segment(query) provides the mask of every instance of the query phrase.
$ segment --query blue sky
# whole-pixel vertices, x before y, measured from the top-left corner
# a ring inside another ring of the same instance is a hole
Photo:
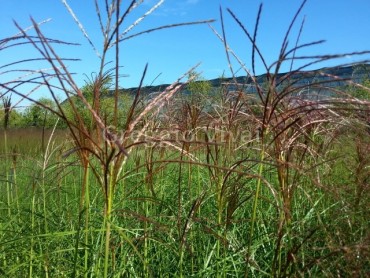
[[[122,67],[121,73],[128,76],[121,79],[120,86],[124,88],[138,86],[145,63],[149,64],[145,85],[153,84],[171,83],[197,63],[202,62],[198,70],[206,80],[216,78],[222,75],[231,76],[229,70],[223,45],[207,25],[197,25],[158,31],[125,41],[121,45],[120,63]],[[355,51],[370,50],[370,0],[326,0],[308,0],[308,1],[293,30],[290,41],[293,47],[303,17],[306,17],[301,42],[305,43],[325,39],[326,43],[303,50],[297,54],[305,55],[345,53]],[[60,0],[1,0],[0,17],[0,39],[10,36],[18,32],[12,21],[16,21],[23,27],[30,26],[30,15],[37,21],[52,19],[41,28],[46,36],[70,42],[79,42],[82,46],[57,46],[56,50],[61,57],[78,58],[82,61],[67,63],[71,72],[76,73],[75,80],[80,87],[84,84],[85,76],[97,71],[99,66],[99,59],[78,28]],[[224,15],[227,39],[230,46],[244,62],[247,68],[251,70],[251,46],[243,32],[225,9],[229,7],[252,34],[260,1],[248,0],[166,0],[157,10],[128,34],[132,34],[160,25],[207,19],[216,19],[212,26],[221,34],[221,27],[219,10],[221,5]],[[301,2],[297,0],[265,0],[260,25],[257,42],[268,64],[273,63],[277,59],[281,44],[289,24]],[[77,15],[99,51],[102,49],[102,37],[100,33],[93,0],[69,0],[68,2]],[[1,65],[24,58],[31,58],[38,54],[28,47],[14,47],[0,51]],[[159,0],[147,0],[135,9],[124,24],[122,29],[128,26]],[[316,68],[357,61],[370,56],[348,57],[344,59],[316,65]],[[47,65],[33,63],[23,65],[22,67],[42,68]],[[15,77],[8,74],[1,74],[0,83]],[[240,66],[233,60],[234,69],[238,75],[246,75],[244,71],[237,71]],[[265,73],[261,63],[257,60],[257,74]],[[113,55],[108,57],[113,61]],[[40,95],[45,94],[41,89]],[[123,4],[130,1],[124,0]]]

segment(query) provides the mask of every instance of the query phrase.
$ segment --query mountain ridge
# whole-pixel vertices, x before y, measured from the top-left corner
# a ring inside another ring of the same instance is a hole
[[[346,81],[351,81],[360,83],[366,79],[370,79],[370,64],[355,64],[355,65],[331,67],[325,67],[317,70],[290,72],[279,73],[277,77],[278,82],[282,80],[290,74],[290,82],[296,86],[301,86],[313,84],[317,82],[327,81],[326,86],[331,87],[337,87],[347,85]],[[236,89],[232,86],[236,83],[244,86],[243,90],[247,93],[255,93],[254,84],[252,78],[247,76],[239,76],[237,77],[223,77],[206,80],[196,81],[194,82],[200,82],[205,81],[210,83],[212,89],[216,89],[226,84],[229,84],[231,90]],[[172,84],[165,84],[142,86],[140,89],[142,95],[161,92]],[[254,76],[259,85],[266,81],[267,74],[265,73],[260,75]],[[132,87],[128,88],[120,89],[120,91],[132,94],[136,93],[139,87]],[[113,95],[115,91],[111,90],[109,95]],[[183,91],[187,91],[186,84]]]

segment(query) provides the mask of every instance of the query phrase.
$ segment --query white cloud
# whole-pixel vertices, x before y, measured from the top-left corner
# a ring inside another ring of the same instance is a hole
[[[200,2],[200,1],[201,0],[184,0],[180,1],[165,1],[162,7],[157,10],[153,14],[153,15],[160,16],[178,16],[182,17],[188,15],[188,9],[192,8],[190,7],[196,5]],[[158,0],[145,0],[144,3],[149,6],[152,6],[158,2]]]
[[[186,3],[187,4],[192,4],[190,5],[196,4],[200,1],[198,0],[187,0]]]

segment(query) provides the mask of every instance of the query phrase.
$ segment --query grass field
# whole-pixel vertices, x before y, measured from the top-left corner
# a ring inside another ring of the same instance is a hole
[[[299,44],[303,21],[295,45],[289,46],[291,29],[306,2],[304,1],[294,17],[282,43],[279,58],[268,67],[255,41],[262,7],[258,11],[254,34],[250,34],[232,12],[227,11],[248,38],[252,46],[251,72],[227,45],[221,10],[222,36],[210,26],[223,45],[229,61],[231,56],[240,64],[240,68],[251,80],[256,94],[245,94],[245,84],[225,84],[216,92],[210,93],[208,83],[200,79],[194,68],[161,92],[149,97],[141,95],[141,89],[146,73],[146,66],[135,95],[119,98],[119,80],[120,26],[137,1],[132,1],[124,14],[119,0],[104,8],[96,7],[103,35],[100,67],[83,88],[79,88],[65,64],[66,60],[58,56],[53,46],[63,47],[65,43],[45,37],[35,21],[30,29],[20,29],[20,34],[3,40],[1,46],[20,47],[25,44],[32,45],[50,70],[19,70],[20,78],[1,84],[3,105],[3,128],[0,133],[0,276],[5,277],[355,277],[367,277],[370,272],[370,222],[369,189],[370,179],[369,92],[368,83],[358,84],[331,76],[331,80],[320,80],[307,84],[291,79],[316,63],[363,53],[296,57],[296,51],[322,42]],[[8,128],[12,109],[12,95],[28,99],[36,105],[44,121],[51,112],[62,123],[63,129]],[[53,101],[46,103],[32,98],[29,94],[40,87],[47,89]],[[267,70],[264,84],[255,79],[255,59],[261,60]],[[277,79],[278,73],[284,63],[289,63],[292,71]],[[348,82],[348,86],[336,88],[325,85],[339,81]],[[36,86],[27,95],[22,89],[22,84]],[[107,69],[107,56],[116,58],[112,68]],[[313,98],[300,98],[301,92],[309,91]],[[331,90],[330,94],[320,96],[320,89]],[[181,94],[185,86],[192,89],[190,94]],[[136,26],[143,18],[138,18],[128,30]],[[152,29],[148,32],[175,26],[170,25]],[[213,21],[202,21],[188,24],[208,24]],[[114,93],[112,98],[103,97],[106,92]],[[26,61],[18,61],[7,66],[22,64]]]
[[[247,123],[240,118],[233,129],[225,124],[212,128],[204,126],[196,136],[211,139],[178,144],[181,151],[164,142],[153,141],[132,151],[116,184],[110,215],[109,268],[112,278],[117,276],[150,277],[154,276],[237,277],[247,274],[258,277],[269,276],[327,276],[331,277],[366,276],[370,268],[368,259],[369,235],[369,157],[370,138],[366,132],[357,128],[350,131],[339,126],[317,126],[307,150],[296,149],[290,152],[290,161],[283,164],[275,155],[277,146],[266,144],[249,134],[250,140],[245,142],[249,128]],[[70,154],[71,143],[59,137],[67,135],[65,130],[45,133],[45,147],[41,148],[41,130],[7,130],[7,141],[13,153],[1,155],[1,226],[0,230],[1,262],[0,270],[2,274],[20,277],[40,277],[100,276],[104,269],[106,226],[104,189],[94,173],[99,162],[91,157],[91,165],[84,169],[75,153]],[[151,138],[155,138],[155,131],[151,130]],[[243,137],[237,135],[244,129]]]

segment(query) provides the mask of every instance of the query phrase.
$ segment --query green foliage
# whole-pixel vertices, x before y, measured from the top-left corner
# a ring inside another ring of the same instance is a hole
[[[364,88],[363,88],[356,86],[351,86],[349,92],[350,90],[351,95],[356,98],[361,100],[365,100],[369,101],[370,99],[370,79],[366,79],[362,82],[362,86],[366,87]]]
[[[114,103],[115,101],[113,97],[101,97],[100,100],[100,116],[105,123],[109,126],[109,125],[113,124],[114,110]],[[132,96],[124,93],[119,96],[118,103],[118,127],[123,127],[127,116],[128,110],[132,102]],[[82,117],[83,121],[87,123],[92,123],[92,118],[91,113],[86,108],[80,99],[72,96],[72,100],[78,112],[80,117]],[[66,113],[67,119],[72,120],[74,116],[70,103],[65,102],[63,105],[63,111]],[[94,105],[92,99],[88,99],[90,105]]]
[[[99,106],[98,113],[101,118],[104,122],[108,126],[112,125],[114,121],[114,114],[115,100],[112,94],[111,85],[111,78],[106,78],[103,83],[101,88],[99,92]],[[118,127],[122,128],[126,120],[129,108],[133,101],[133,97],[129,94],[121,90],[119,93],[117,106],[118,110]],[[81,117],[83,122],[92,124],[93,118],[90,111],[86,107],[82,100],[76,96],[72,96],[70,100],[78,111],[78,115]],[[94,97],[94,88],[93,81],[89,81],[86,85],[81,88],[82,93],[88,102],[93,108],[96,103]],[[69,121],[73,121],[75,116],[70,102],[65,101],[62,105],[64,111]]]
[[[53,100],[46,98],[42,98],[38,100],[39,104],[33,103],[28,107],[25,110],[22,114],[22,127],[40,127],[51,128],[58,122],[58,117],[48,109],[56,109],[56,104]]]
[[[23,127],[24,125],[24,120],[23,113],[15,109],[12,109],[10,113],[9,121],[8,124],[8,128],[16,128]],[[1,105],[0,107],[0,125],[3,129],[4,125],[4,114],[5,112],[3,107]]]
[[[187,85],[187,89],[193,97],[199,97],[203,96],[203,98],[207,98],[207,97],[211,92],[212,86],[210,82],[201,77],[198,73],[194,72],[193,72],[189,74],[189,79],[191,79],[191,80]]]

